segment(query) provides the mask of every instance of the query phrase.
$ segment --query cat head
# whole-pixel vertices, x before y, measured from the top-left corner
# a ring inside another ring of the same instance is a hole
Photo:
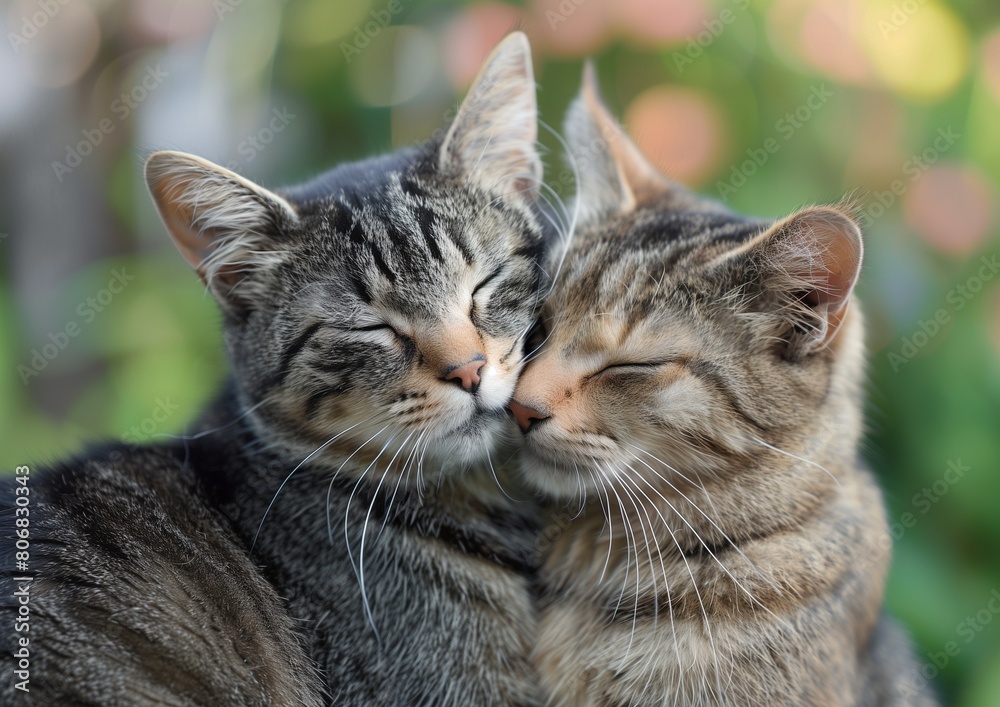
[[[808,208],[776,223],[742,217],[691,195],[653,169],[600,102],[591,68],[582,92],[569,111],[566,130],[570,150],[583,156],[578,196],[582,218],[558,281],[542,312],[548,336],[523,372],[510,407],[526,436],[521,461],[526,480],[554,497],[570,500],[583,493],[605,494],[609,486],[634,485],[651,496],[647,481],[662,489],[662,479],[679,486],[703,476],[722,476],[741,468],[770,445],[795,447],[804,439],[828,439],[832,430],[852,440],[859,426],[850,403],[838,407],[859,376],[860,334],[851,298],[862,260],[861,232],[849,216],[836,207]]]
[[[546,247],[534,204],[541,170],[536,150],[536,107],[530,50],[523,33],[509,35],[490,55],[448,128],[421,146],[336,168],[305,185],[273,192],[198,157],[174,152],[155,152],[146,163],[146,182],[174,242],[220,304],[235,383],[260,435],[304,457],[315,450],[312,463],[340,466],[353,453],[354,466],[412,467],[424,456],[459,467],[482,456],[504,424],[502,411],[512,393],[523,360],[522,340],[535,318],[546,277],[541,263]]]

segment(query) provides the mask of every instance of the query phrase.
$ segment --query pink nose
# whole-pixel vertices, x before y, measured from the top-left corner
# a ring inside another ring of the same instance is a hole
[[[448,381],[452,381],[459,385],[465,390],[472,393],[476,392],[480,383],[480,371],[485,364],[485,359],[478,357],[467,363],[457,366],[448,370],[444,376],[444,380]]]
[[[524,433],[529,432],[533,425],[537,422],[548,419],[548,416],[532,407],[521,404],[515,400],[511,400],[507,406],[513,414],[518,425]]]

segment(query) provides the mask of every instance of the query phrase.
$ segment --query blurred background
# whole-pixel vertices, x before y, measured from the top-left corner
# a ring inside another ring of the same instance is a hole
[[[671,176],[746,213],[778,217],[806,204],[856,196],[867,238],[866,268],[861,288],[870,331],[869,428],[865,451],[886,489],[896,550],[887,603],[915,635],[923,667],[914,687],[931,678],[951,705],[1000,706],[1000,258],[1000,5],[990,0],[634,0],[528,0],[518,3],[439,0],[297,0],[257,3],[240,0],[21,0],[0,9],[0,331],[0,467],[46,463],[101,437],[138,443],[183,430],[218,385],[225,368],[215,306],[168,240],[153,211],[140,175],[143,154],[165,148],[197,153],[270,187],[293,183],[344,160],[384,152],[426,137],[441,126],[494,42],[514,27],[526,30],[534,46],[542,119],[558,131],[565,107],[578,89],[582,58],[596,56],[605,97],[650,158]],[[549,182],[566,199],[574,188],[552,133],[543,129]]]

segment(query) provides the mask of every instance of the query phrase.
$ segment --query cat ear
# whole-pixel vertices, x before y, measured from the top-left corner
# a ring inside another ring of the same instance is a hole
[[[514,32],[501,41],[486,59],[444,138],[439,151],[439,166],[442,172],[463,175],[487,187],[504,193],[537,189],[542,177],[541,162],[535,147],[537,135],[537,108],[530,48],[527,38],[522,32]]]
[[[613,213],[626,213],[633,210],[638,204],[670,191],[674,186],[648,162],[601,100],[594,63],[589,60],[585,65],[581,92],[569,109],[565,122],[565,131],[578,182],[578,196],[583,221],[598,219]]]
[[[846,315],[862,266],[863,244],[860,228],[853,219],[835,207],[812,207],[780,221],[741,249],[749,256],[752,269],[758,274],[764,297],[773,299],[778,312],[788,321],[784,339],[787,343],[786,357],[795,360],[826,347],[836,335]]]
[[[161,218],[182,255],[191,264],[222,306],[234,312],[245,308],[250,302],[252,294],[244,285],[250,273],[259,267],[274,263],[279,256],[273,240],[283,225],[298,220],[294,209],[281,197],[228,170],[196,156],[178,152],[163,151],[152,154],[146,162],[145,173],[148,188]]]

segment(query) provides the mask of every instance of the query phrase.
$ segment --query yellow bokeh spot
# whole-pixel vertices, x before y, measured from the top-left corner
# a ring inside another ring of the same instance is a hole
[[[962,22],[952,11],[932,0],[878,0],[869,4],[865,24],[865,40],[866,49],[878,78],[895,92],[915,99],[931,101],[941,99],[952,91],[965,74],[969,66],[970,52],[968,33]]]

